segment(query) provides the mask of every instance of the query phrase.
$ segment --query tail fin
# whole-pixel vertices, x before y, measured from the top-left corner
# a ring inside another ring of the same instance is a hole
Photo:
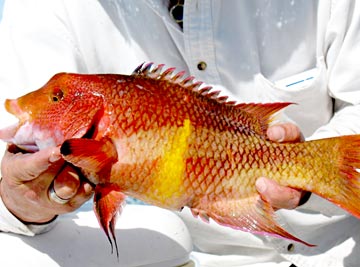
[[[351,135],[328,139],[322,141],[331,140],[335,141],[327,143],[332,145],[331,149],[334,153],[330,157],[331,163],[333,166],[332,170],[333,176],[327,177],[329,186],[326,188],[330,189],[325,191],[320,190],[316,193],[332,202],[336,204],[356,217],[360,219],[360,135]]]

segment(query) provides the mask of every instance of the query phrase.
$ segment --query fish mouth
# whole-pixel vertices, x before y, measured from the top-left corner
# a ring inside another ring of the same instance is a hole
[[[32,153],[36,152],[40,150],[38,146],[34,143],[30,143],[26,144],[16,144],[17,147],[24,152],[31,153]]]
[[[55,145],[54,139],[50,137],[44,139],[45,134],[39,135],[35,129],[33,124],[28,122],[23,123],[19,122],[14,124],[0,130],[0,139],[6,142],[6,143],[14,145],[19,148],[20,151],[26,153],[31,153],[36,152],[44,148]]]
[[[16,133],[20,126],[20,123],[16,123],[2,129],[0,129],[0,139],[6,142],[10,142],[14,137],[16,134]]]
[[[32,134],[32,128],[28,123],[22,124],[19,122],[2,129],[0,129],[0,139],[10,144],[16,145],[19,149],[25,152],[34,152],[39,151],[39,148]]]
[[[10,144],[12,144],[19,148],[21,151],[28,152],[35,152],[39,150],[39,148],[32,136],[32,131],[30,126],[27,122],[30,117],[28,113],[23,111],[19,106],[16,99],[7,99],[5,102],[5,109],[11,114],[15,116],[19,121],[0,130],[0,139]]]
[[[60,144],[64,141],[64,136],[62,136],[62,133],[55,131],[51,134],[45,131],[37,131],[37,127],[31,123],[26,120],[24,124],[20,121],[0,130],[0,139],[9,144],[15,145],[21,152],[28,153],[33,153],[48,147],[54,147]],[[96,125],[92,124],[87,128],[82,128],[72,135],[70,135],[74,138],[84,138],[91,139],[96,133]]]

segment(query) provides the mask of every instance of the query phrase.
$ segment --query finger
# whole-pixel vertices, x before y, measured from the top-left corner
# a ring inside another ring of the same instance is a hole
[[[4,177],[15,177],[21,181],[28,181],[32,180],[36,178],[42,173],[47,170],[52,163],[56,162],[53,167],[53,171],[56,173],[60,168],[62,163],[61,156],[59,148],[55,148],[51,147],[34,153],[28,153],[24,154],[22,153],[12,154],[11,152],[7,151],[4,156],[2,162],[2,172]],[[21,168],[18,167],[21,166]]]
[[[259,177],[256,182],[256,188],[260,194],[263,199],[269,203],[273,207],[277,209],[293,209],[297,207],[302,195],[302,191],[283,186],[278,185],[275,181],[268,179],[264,177]]]
[[[90,183],[86,182],[82,182],[79,187],[77,194],[70,200],[68,204],[74,209],[75,209],[79,208],[82,204],[89,200],[93,194],[94,189],[93,187]]]
[[[93,187],[90,183],[83,181],[80,177],[80,184],[76,193],[68,201],[64,203],[60,203],[60,202],[53,200],[50,196],[50,200],[51,204],[50,205],[52,212],[56,211],[55,214],[62,214],[71,212],[77,209],[87,201],[90,199],[93,194]]]
[[[291,123],[282,123],[284,124],[280,124],[269,127],[267,131],[267,135],[270,140],[278,142],[294,142],[303,141],[303,137],[299,127]]]
[[[58,197],[62,199],[71,199],[77,192],[79,188],[80,184],[80,178],[75,169],[71,166],[67,164],[66,164],[63,169],[59,172],[54,180],[53,185],[55,191]]]

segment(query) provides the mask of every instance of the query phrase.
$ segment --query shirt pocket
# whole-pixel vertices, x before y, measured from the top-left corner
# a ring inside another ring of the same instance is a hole
[[[288,102],[295,103],[285,109],[283,113],[286,119],[295,123],[299,126],[305,137],[310,136],[317,129],[328,122],[332,116],[333,108],[332,99],[328,92],[327,83],[326,65],[323,57],[319,57],[317,60],[316,68],[300,74],[294,75],[277,82],[272,82],[266,78],[260,73],[255,76],[255,81],[256,87],[259,91],[258,95],[261,102]],[[312,74],[311,76],[307,76],[306,74]]]

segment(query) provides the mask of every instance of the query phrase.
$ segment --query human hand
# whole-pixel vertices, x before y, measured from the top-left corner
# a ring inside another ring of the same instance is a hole
[[[59,148],[48,148],[35,153],[21,153],[16,146],[10,145],[3,158],[1,166],[2,178],[0,185],[0,194],[5,205],[17,218],[24,222],[33,223],[44,223],[50,221],[57,215],[67,213],[77,209],[86,201],[91,197],[93,190],[92,186],[88,183],[81,180],[80,175],[72,166],[66,163],[61,157]],[[62,199],[69,200],[67,203],[61,204],[49,197],[49,191],[52,186],[57,196]]]
[[[260,193],[261,197],[269,203],[273,208],[278,209],[284,208],[285,209],[294,209],[308,196],[308,192],[295,189],[279,185],[278,183],[265,177],[259,177],[256,182],[256,190]],[[267,133],[268,138],[272,141],[279,142],[299,142],[304,140],[300,130],[296,125],[289,123],[282,124],[276,125],[268,128]]]

